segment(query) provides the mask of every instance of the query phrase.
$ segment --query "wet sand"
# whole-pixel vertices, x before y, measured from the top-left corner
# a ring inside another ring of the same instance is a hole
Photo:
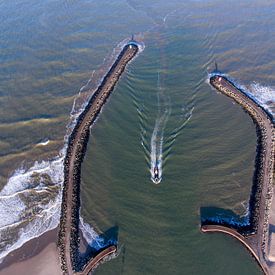
[[[31,240],[26,243],[20,248],[10,253],[4,260],[0,265],[0,275],[16,274],[27,275],[62,275],[59,260],[59,256],[56,243],[57,237],[57,229],[55,229],[45,233],[41,236],[37,238]]]
[[[62,266],[63,272],[71,274],[76,269],[72,266],[77,266],[77,262],[72,263],[71,261],[76,259],[78,250],[78,236],[79,230],[78,225],[79,221],[78,217],[79,213],[79,194],[80,172],[81,163],[83,159],[91,125],[96,119],[107,99],[125,68],[138,51],[138,47],[133,41],[126,45],[92,97],[86,108],[80,116],[76,125],[70,137],[67,153],[67,157],[71,156],[71,165],[68,167],[65,159],[65,180],[68,172],[70,182],[69,187],[64,181],[64,188],[68,205],[64,212],[64,195],[63,197],[61,219],[61,224],[59,228],[45,233],[41,236],[31,240],[26,243],[20,248],[10,253],[0,265],[0,275],[11,274],[17,274],[17,273],[29,275],[40,274],[47,274],[54,275],[62,274]],[[98,252],[100,253],[89,261],[81,274],[88,274],[90,270],[96,267],[101,260],[116,252],[116,246],[112,245]],[[60,261],[60,256],[64,255],[62,251],[66,254],[66,264],[64,269],[64,258]],[[65,242],[60,241],[63,235],[65,238]],[[70,169],[67,172],[66,166]],[[63,245],[62,244],[66,245],[66,249]],[[59,236],[57,233],[59,229]]]

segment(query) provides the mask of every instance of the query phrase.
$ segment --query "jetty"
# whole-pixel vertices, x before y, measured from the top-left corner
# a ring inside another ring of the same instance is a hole
[[[239,241],[248,249],[266,275],[275,274],[275,207],[274,188],[273,184],[274,170],[274,123],[273,118],[270,113],[261,106],[243,90],[239,88],[231,81],[226,77],[221,74],[215,73],[210,79],[210,84],[218,91],[234,100],[237,103],[250,115],[256,127],[257,137],[257,147],[255,161],[255,167],[249,203],[249,223],[243,226],[231,224],[226,222],[216,222],[212,220],[204,220],[201,225],[201,232],[221,232],[230,235]]]
[[[72,275],[70,274],[86,275],[98,265],[103,260],[108,256],[116,253],[117,249],[116,245],[110,245],[106,247],[84,263],[81,262],[79,250],[79,222],[81,169],[81,165],[84,158],[90,133],[90,128],[100,113],[103,106],[113,90],[120,77],[124,71],[128,63],[135,57],[139,50],[137,43],[132,40],[126,44],[94,93],[83,111],[80,115],[68,141],[68,145],[64,162],[64,182],[62,198],[61,213],[58,240],[58,244],[62,273]]]

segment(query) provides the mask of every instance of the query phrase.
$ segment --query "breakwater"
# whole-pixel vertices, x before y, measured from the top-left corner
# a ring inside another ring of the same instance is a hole
[[[226,221],[220,221],[216,222],[212,219],[205,219],[202,223],[202,232],[223,232],[231,235],[235,237],[241,235],[243,244],[248,247],[263,269],[265,273],[269,274],[266,258],[269,222],[269,215],[273,194],[274,155],[274,129],[273,118],[269,112],[264,109],[256,102],[232,82],[225,77],[217,74],[210,78],[210,84],[220,92],[225,95],[231,98],[240,105],[251,117],[256,127],[257,137],[257,145],[255,161],[255,167],[249,203],[249,221],[243,225],[239,223],[230,223]]]
[[[113,245],[111,245],[101,251],[87,263],[84,267],[82,272],[78,272],[74,275],[87,275],[96,268],[99,264],[99,263],[108,258],[108,256],[115,255],[115,254],[117,251],[117,247]]]
[[[96,119],[106,101],[127,65],[134,57],[138,51],[138,46],[133,40],[126,44],[97,89],[92,96],[84,110],[80,115],[68,141],[68,145],[66,155],[64,162],[64,181],[59,231],[58,244],[60,255],[61,268],[64,274],[73,274],[77,272],[84,272],[85,267],[85,274],[89,274],[87,268],[91,266],[92,258],[84,267],[80,264],[81,262],[79,254],[79,219],[80,197],[81,165],[84,158],[90,133],[90,127]],[[112,245],[112,253],[116,251]],[[107,246],[106,251],[110,251]],[[106,254],[102,253],[103,257]]]
[[[261,262],[259,259],[258,255],[255,253],[253,249],[252,250],[249,244],[248,246],[246,239],[241,234],[230,228],[224,227],[226,226],[212,225],[204,225],[203,227],[202,225],[201,231],[206,233],[209,232],[219,232],[227,234],[235,238],[243,244],[251,254],[257,262],[264,272],[266,272],[266,268]]]

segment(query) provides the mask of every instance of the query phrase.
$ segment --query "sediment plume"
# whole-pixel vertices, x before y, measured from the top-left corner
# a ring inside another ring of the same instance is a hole
[[[74,128],[69,138],[66,156],[64,162],[64,181],[59,232],[58,241],[60,256],[61,267],[64,274],[87,274],[102,260],[108,255],[115,253],[117,249],[115,245],[110,245],[106,247],[91,259],[83,266],[80,259],[79,252],[79,220],[80,198],[81,165],[85,155],[87,145],[89,138],[91,126],[98,116],[102,108],[117,82],[124,71],[127,65],[135,56],[138,52],[139,48],[135,41],[129,41],[124,47],[112,66],[91,98],[84,110],[80,115]]]
[[[272,115],[240,89],[231,81],[222,75],[216,74],[210,78],[210,84],[220,92],[225,95],[231,98],[240,105],[251,117],[256,127],[257,137],[257,145],[255,161],[255,167],[249,203],[249,220],[248,224],[233,224],[225,221],[217,223],[206,219],[202,223],[201,232],[222,232],[230,235],[236,238],[246,246],[257,261],[265,274],[275,274],[274,265],[269,262],[267,255],[267,248],[269,225],[269,217],[273,196],[274,157],[274,121]]]

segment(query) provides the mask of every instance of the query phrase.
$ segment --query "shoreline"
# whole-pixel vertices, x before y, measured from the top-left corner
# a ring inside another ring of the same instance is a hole
[[[66,126],[66,130],[64,138],[59,149],[58,148],[44,159],[45,154],[36,157],[34,162],[30,162],[26,163],[22,166],[19,161],[18,164],[9,175],[4,183],[3,187],[12,187],[9,181],[20,180],[24,179],[25,181],[29,181],[32,173],[41,173],[41,168],[52,177],[57,174],[50,172],[54,170],[63,174],[64,174],[63,164],[67,147],[68,138],[77,121],[78,117],[86,107],[89,101],[89,99],[98,88],[106,75],[109,71],[119,55],[124,46],[127,44],[128,38],[126,38],[118,43],[114,48],[110,55],[109,53],[102,63],[98,74],[93,72],[91,77],[85,85],[79,89],[79,94],[83,88],[87,89],[83,92],[90,95],[81,100],[83,100],[81,104],[75,105],[75,103],[80,96],[78,94],[73,102],[71,111],[70,112],[70,119]],[[55,220],[51,228],[46,227],[33,233],[35,234],[29,234],[21,239],[20,234],[8,249],[3,249],[3,254],[0,260],[0,264],[11,253],[18,250],[26,243],[41,236],[45,233],[59,226],[59,211],[56,212],[47,216],[47,218],[53,217]],[[52,141],[45,139],[40,139],[42,140],[33,146],[43,146]],[[60,192],[62,192],[63,179],[54,186],[60,187]],[[61,200],[58,200],[58,194],[52,202],[61,205]],[[84,88],[92,81],[95,84],[89,89]],[[137,44],[141,53],[145,46],[142,44]],[[54,167],[54,169],[50,169],[50,167]],[[97,74],[97,77],[92,77]]]
[[[81,171],[81,165],[85,156],[86,149],[90,133],[90,128],[93,124],[114,88],[120,77],[124,71],[128,63],[135,57],[138,52],[138,46],[135,41],[131,41],[126,44],[94,93],[88,103],[84,110],[79,116],[76,124],[68,140],[68,145],[64,162],[64,180],[62,200],[61,210],[60,225],[58,237],[58,246],[60,254],[61,266],[62,271],[67,274],[72,274],[76,272],[79,274],[88,274],[94,266],[91,264],[97,255],[101,255],[101,261],[105,256],[104,250],[109,251],[108,248],[115,246],[115,244],[109,244],[90,259],[86,259],[86,263],[82,264],[78,254],[79,246],[79,219],[80,197]],[[112,253],[115,253],[117,249],[112,249]]]
[[[0,275],[9,274],[15,274],[19,273],[23,275],[33,275],[36,273],[31,273],[29,267],[32,267],[33,272],[38,270],[42,272],[38,274],[43,274],[44,271],[49,272],[50,271],[52,275],[57,275],[62,274],[60,269],[59,258],[57,251],[57,245],[56,245],[58,229],[56,228],[46,232],[40,236],[35,238],[28,241],[23,245],[19,248],[11,252],[5,257],[0,265]],[[46,260],[49,265],[51,269],[45,268],[43,262]],[[47,259],[45,259],[45,255],[47,255]]]
[[[255,166],[249,202],[249,225],[235,225],[226,221],[216,222],[210,219],[205,219],[201,224],[201,232],[222,232],[230,235],[236,238],[245,245],[257,261],[265,274],[275,274],[274,266],[268,259],[268,245],[270,247],[269,236],[270,221],[269,223],[271,205],[275,203],[273,196],[274,157],[274,123],[273,116],[248,95],[241,89],[225,76],[217,73],[210,77],[210,84],[217,90],[228,97],[232,99],[242,107],[249,115],[252,119],[256,127],[257,137],[257,143],[255,161]]]

